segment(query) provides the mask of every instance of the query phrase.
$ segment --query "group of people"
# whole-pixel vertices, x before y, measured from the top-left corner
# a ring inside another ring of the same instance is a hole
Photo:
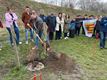
[[[100,47],[101,49],[105,48],[105,43],[107,32],[107,17],[97,16],[90,15],[89,17],[86,13],[84,16],[78,15],[77,14],[76,18],[71,19],[70,15],[66,15],[65,13],[58,13],[58,15],[51,13],[47,16],[44,15],[42,11],[42,13],[38,13],[37,11],[33,10],[31,10],[29,6],[26,6],[23,13],[22,14],[22,22],[24,23],[25,35],[25,43],[28,44],[28,35],[30,31],[30,40],[34,42],[35,44],[34,48],[31,49],[34,49],[39,47],[39,38],[45,37],[44,38],[43,40],[49,43],[49,41],[55,39],[55,40],[59,40],[63,38],[66,39],[70,38],[74,38],[76,34],[78,36],[79,36],[82,28],[82,34],[85,35],[85,33],[84,28],[82,24],[83,24],[83,20],[89,20],[96,19],[96,24],[93,32],[93,36],[100,39]],[[11,8],[7,7],[7,10],[5,14],[5,20],[6,28],[9,33],[10,37],[10,42],[12,46],[14,45],[13,41],[14,37],[14,33],[15,33],[16,39],[16,44],[22,44],[22,42],[20,40],[20,33],[17,21],[18,21],[18,17],[14,11]],[[0,27],[3,28],[3,26],[1,20],[0,21]],[[36,36],[33,34],[37,34]]]

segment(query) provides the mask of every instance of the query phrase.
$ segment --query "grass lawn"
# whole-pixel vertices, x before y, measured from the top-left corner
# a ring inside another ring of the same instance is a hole
[[[107,80],[107,50],[100,50],[99,47],[99,40],[93,39],[94,38],[89,38],[83,36],[77,37],[76,37],[72,39],[56,41],[52,41],[51,43],[52,49],[58,52],[62,52],[65,53],[73,58],[83,69],[85,71],[88,78],[88,80]],[[31,42],[29,45],[26,45],[23,41],[23,44],[18,47],[18,49],[20,53],[21,69],[19,70],[15,67],[16,61],[16,56],[13,49],[10,46],[6,41],[7,37],[6,38],[6,34],[5,34],[0,35],[4,38],[0,38],[0,43],[1,41],[3,45],[3,49],[4,50],[0,51],[0,80],[30,80],[30,79],[33,75],[34,74],[30,72],[25,69],[26,66],[23,65],[23,61],[24,61],[29,51],[33,46]],[[24,35],[23,31],[22,33],[22,37]],[[43,80],[45,80],[44,78]]]

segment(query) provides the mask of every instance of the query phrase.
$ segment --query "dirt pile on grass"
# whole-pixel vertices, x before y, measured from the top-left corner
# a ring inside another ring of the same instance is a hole
[[[73,69],[74,71],[75,65],[75,61],[71,59],[71,58],[67,56],[63,53],[59,53],[51,52],[50,54],[49,52],[49,56],[44,60],[44,62],[47,68],[55,72],[59,71],[66,72],[72,72]]]
[[[37,52],[39,51],[35,50],[32,50],[27,58],[28,58],[28,62],[32,62],[34,66],[36,64],[35,61],[39,61],[38,60],[42,62],[45,66],[45,68],[50,70],[54,72],[58,72],[56,71],[60,72],[58,71],[65,72],[70,72],[71,73],[75,68],[75,61],[63,53],[58,53],[51,51],[47,53],[48,55],[45,59],[41,60],[38,59],[38,55]]]

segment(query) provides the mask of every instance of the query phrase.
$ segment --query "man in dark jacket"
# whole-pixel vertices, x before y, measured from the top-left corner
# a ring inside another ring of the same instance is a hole
[[[52,40],[53,40],[55,28],[56,26],[56,18],[53,13],[47,17],[46,22],[48,26],[49,39]]]
[[[96,32],[95,33],[96,39],[100,39],[99,38],[100,27],[101,25],[100,16],[98,16],[97,19],[95,27]]]
[[[82,20],[80,15],[78,15],[75,20],[76,22],[76,27],[75,34],[79,36],[80,34],[81,24],[82,26],[81,22]]]
[[[107,33],[107,17],[103,17],[101,20],[100,33],[100,48],[103,49],[105,48],[105,44]]]
[[[43,30],[43,23],[44,23],[42,19],[37,15],[36,11],[33,10],[32,13],[30,22],[32,23],[32,26],[34,30],[38,35],[41,39],[42,36]],[[33,49],[40,47],[39,46],[39,39],[36,35],[35,42],[35,47],[31,49]]]

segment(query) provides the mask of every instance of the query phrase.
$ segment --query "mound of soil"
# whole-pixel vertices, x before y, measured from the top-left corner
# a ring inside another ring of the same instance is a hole
[[[63,53],[58,53],[53,52],[49,53],[49,56],[43,61],[47,68],[55,72],[59,71],[57,72],[61,71],[62,72],[70,72],[71,73],[73,69],[74,71],[75,65],[75,61],[71,59],[71,58],[67,56]]]
[[[70,72],[71,73],[75,68],[75,61],[63,53],[58,53],[52,51],[48,52],[48,56],[43,60],[40,61],[45,65],[45,68],[50,70],[54,72],[60,72],[58,71],[65,72]],[[38,57],[37,52],[39,51],[35,50],[31,50],[33,51],[30,51],[30,55],[27,57],[29,62],[32,62],[34,66],[36,65],[35,61],[38,61],[38,59],[37,55]]]

